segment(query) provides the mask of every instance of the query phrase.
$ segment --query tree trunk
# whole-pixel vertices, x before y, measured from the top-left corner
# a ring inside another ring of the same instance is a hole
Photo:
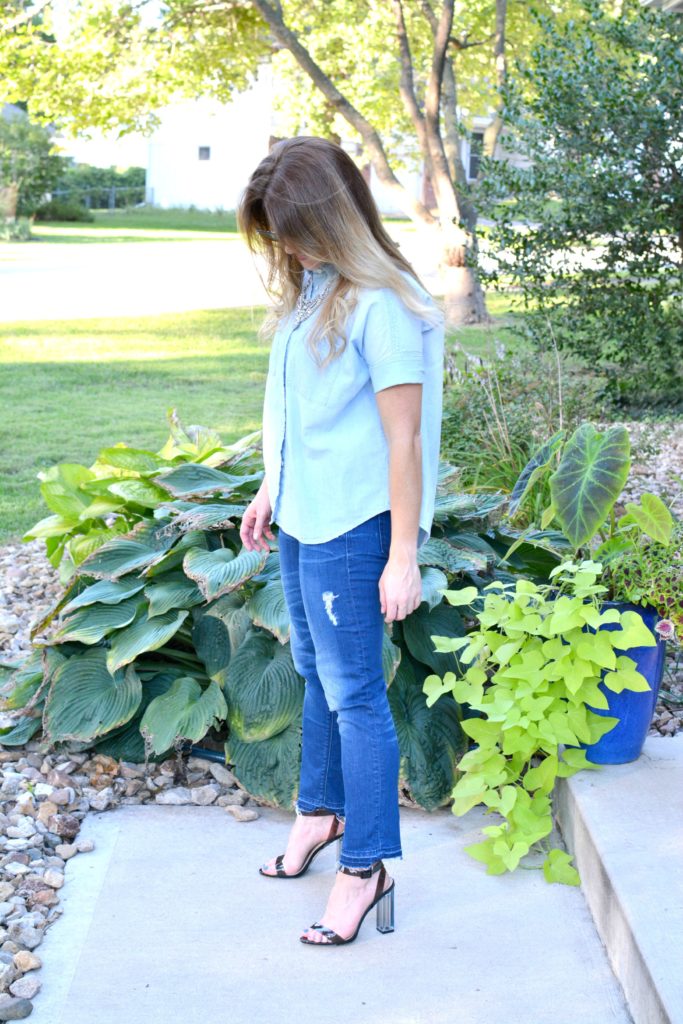
[[[0,186],[0,218],[8,220],[15,220],[17,215],[18,197],[19,188],[17,183],[11,183],[5,186]]]
[[[447,325],[453,327],[481,323],[491,323],[491,318],[486,308],[485,296],[475,268],[466,263],[469,251],[475,255],[477,250],[476,236],[454,226],[452,230],[439,230],[439,239],[441,252],[439,267],[444,286],[446,319]]]

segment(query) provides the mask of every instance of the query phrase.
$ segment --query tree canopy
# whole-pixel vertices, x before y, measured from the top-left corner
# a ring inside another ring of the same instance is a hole
[[[508,56],[527,51],[538,31],[525,3],[502,0],[311,0],[166,0],[160,9],[146,0],[70,0],[67,18],[55,0],[8,0],[4,14],[6,30],[0,42],[0,66],[6,97],[25,97],[33,114],[75,131],[95,127],[122,132],[153,126],[157,111],[176,96],[209,95],[225,101],[250,83],[262,61],[272,61],[281,88],[279,104],[291,131],[341,136],[360,145],[359,161],[372,163],[379,179],[412,218],[435,232],[435,251],[441,251],[449,314],[454,322],[470,322],[487,316],[476,268],[478,263],[476,185],[469,182],[462,158],[462,140],[470,134],[475,113],[491,118],[484,136],[484,153],[494,155],[502,124],[500,90],[506,81]],[[403,187],[396,171],[421,161],[434,192],[434,202]],[[536,0],[537,9],[565,22],[578,0],[561,5]]]

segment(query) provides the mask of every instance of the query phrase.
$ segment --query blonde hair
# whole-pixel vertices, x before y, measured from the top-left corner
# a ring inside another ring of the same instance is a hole
[[[237,209],[237,223],[251,251],[265,256],[267,269],[266,287],[275,303],[260,332],[263,337],[272,335],[282,319],[291,313],[301,292],[303,269],[298,259],[261,232],[269,231],[310,259],[333,264],[340,276],[320,306],[320,311],[307,340],[312,356],[323,366],[342,353],[346,345],[345,324],[356,304],[360,288],[392,288],[408,309],[433,324],[441,323],[444,312],[434,300],[424,302],[405,276],[405,272],[424,288],[418,276],[385,230],[368,185],[349,155],[339,146],[324,138],[304,136],[283,140],[275,144],[250,177]],[[328,353],[321,359],[318,343],[327,341]]]

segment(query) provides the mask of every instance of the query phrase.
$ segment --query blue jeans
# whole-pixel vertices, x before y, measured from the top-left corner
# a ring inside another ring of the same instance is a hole
[[[304,812],[324,808],[346,818],[340,864],[364,869],[380,858],[401,857],[398,793],[399,753],[397,736],[388,701],[382,666],[383,617],[380,608],[378,583],[388,558],[390,539],[390,512],[384,512],[328,542],[305,545],[280,529],[279,540],[282,581],[291,621],[291,649],[295,667],[305,680],[301,772],[297,809]]]

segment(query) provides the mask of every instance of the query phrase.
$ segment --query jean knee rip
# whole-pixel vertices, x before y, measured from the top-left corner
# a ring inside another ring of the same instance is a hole
[[[327,615],[333,625],[337,626],[338,622],[337,618],[333,611],[333,602],[339,595],[335,594],[331,591],[326,591],[322,593],[322,598]]]

